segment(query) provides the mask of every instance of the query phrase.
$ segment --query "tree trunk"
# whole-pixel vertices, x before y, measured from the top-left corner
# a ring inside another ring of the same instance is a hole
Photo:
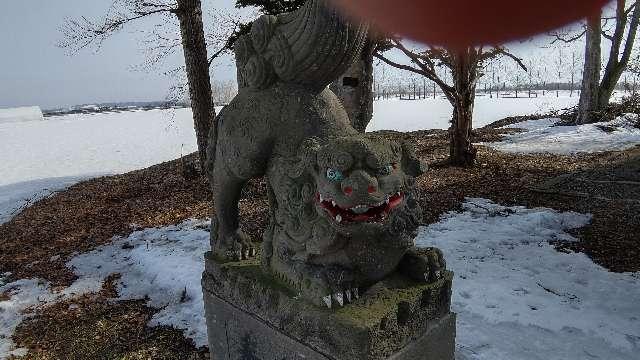
[[[177,0],[178,8],[176,14],[179,20],[189,91],[198,148],[200,167],[204,169],[206,158],[206,153],[209,132],[215,117],[215,109],[213,103],[207,51],[205,40],[202,17],[201,0]]]
[[[334,92],[341,101],[346,110],[353,127],[360,132],[365,132],[367,126],[371,120],[373,113],[373,94],[372,90],[373,78],[373,56],[376,46],[376,41],[369,39],[364,46],[359,59],[337,80],[330,85],[330,89]]]
[[[583,124],[597,121],[596,114],[599,104],[599,89],[601,61],[601,22],[599,14],[588,20],[587,25],[586,37],[585,58],[582,83],[582,90],[580,96],[577,116],[575,120],[576,124]]]
[[[639,23],[640,17],[640,9],[636,6],[633,13],[622,54],[620,52],[625,35],[625,30],[627,22],[627,15],[625,11],[625,0],[618,0],[616,12],[616,26],[610,51],[609,57],[600,86],[598,98],[598,106],[599,110],[604,109],[609,103],[613,92],[622,74],[626,69],[629,62]]]
[[[450,140],[450,164],[456,166],[470,166],[474,164],[476,157],[477,150],[473,147],[471,140],[473,110],[474,106],[476,81],[477,79],[475,66],[471,62],[470,51],[476,51],[472,49],[467,49],[456,54],[454,58],[454,69],[453,73],[454,81],[455,95],[452,104],[454,106],[451,126],[449,130]]]

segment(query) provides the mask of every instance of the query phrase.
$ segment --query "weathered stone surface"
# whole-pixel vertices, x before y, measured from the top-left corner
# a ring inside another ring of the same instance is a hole
[[[455,315],[450,313],[450,300],[452,273],[446,271],[440,279],[430,284],[418,283],[400,274],[393,274],[366,290],[350,303],[338,309],[320,308],[302,300],[287,283],[264,273],[256,259],[233,262],[217,261],[210,252],[206,257],[206,268],[202,279],[211,351],[215,359],[296,359],[369,360],[392,359],[398,360],[413,359],[453,359],[455,332]]]
[[[366,26],[348,21],[327,5],[328,0],[310,0],[296,12],[275,16],[263,16],[252,25],[251,32],[239,39],[235,49],[243,85],[238,94],[219,114],[209,146],[207,170],[213,185],[215,212],[211,234],[212,252],[227,259],[242,259],[253,257],[258,250],[239,228],[238,203],[243,186],[249,179],[267,175],[270,216],[262,247],[262,264],[265,271],[286,278],[307,301],[320,305],[339,306],[341,296],[347,296],[352,289],[371,285],[398,269],[418,280],[430,282],[445,268],[441,252],[421,253],[412,247],[421,212],[413,194],[414,178],[425,171],[410,145],[392,142],[375,135],[358,133],[351,125],[343,106],[327,85],[336,78],[356,59],[366,35]]]

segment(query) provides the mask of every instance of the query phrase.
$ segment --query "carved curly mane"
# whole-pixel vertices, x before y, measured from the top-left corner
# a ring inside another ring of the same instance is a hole
[[[239,88],[248,87],[263,90],[278,81],[308,86],[317,89],[322,89],[346,70],[361,51],[367,32],[367,25],[351,23],[330,7],[326,6],[327,0],[310,0],[302,8],[297,11],[276,16],[270,15],[263,15],[253,23],[250,33],[239,38],[234,47],[238,70]]]

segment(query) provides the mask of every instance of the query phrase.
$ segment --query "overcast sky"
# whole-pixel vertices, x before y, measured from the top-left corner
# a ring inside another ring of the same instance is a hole
[[[132,65],[142,64],[145,58],[137,31],[151,22],[140,22],[135,26],[129,27],[106,42],[97,54],[89,50],[70,56],[55,44],[62,39],[59,28],[66,18],[84,16],[96,18],[105,14],[113,0],[25,0],[13,1],[3,0],[0,16],[0,108],[18,106],[36,105],[47,108],[79,104],[124,101],[141,101],[162,100],[166,97],[173,80],[159,71],[148,73],[133,70]],[[229,59],[224,59],[212,71],[214,77],[222,79],[234,79],[235,71],[230,65]],[[232,9],[234,1],[229,0],[204,1],[207,6],[219,5]],[[178,64],[180,54],[176,54],[165,68]]]
[[[161,74],[160,70],[152,72],[134,71],[131,66],[143,63],[145,58],[138,30],[152,25],[152,21],[143,21],[127,28],[107,41],[98,53],[88,50],[70,56],[55,44],[62,39],[59,28],[66,18],[83,16],[98,18],[106,13],[113,0],[26,0],[12,1],[4,0],[0,17],[0,108],[18,106],[38,105],[45,109],[79,104],[126,101],[148,101],[165,99],[174,80]],[[220,60],[212,70],[213,78],[225,80],[236,78],[230,58]],[[232,10],[234,0],[204,0],[205,12],[212,7]],[[518,45],[518,52],[524,57],[539,51],[535,44]],[[179,65],[181,53],[169,59],[164,69]]]

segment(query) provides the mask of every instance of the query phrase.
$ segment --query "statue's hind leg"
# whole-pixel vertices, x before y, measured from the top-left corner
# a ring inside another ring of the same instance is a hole
[[[221,257],[232,260],[246,259],[255,255],[255,250],[251,244],[249,237],[239,229],[239,215],[238,202],[240,198],[242,188],[246,184],[246,180],[238,178],[235,176],[223,166],[216,166],[213,173],[214,183],[214,193],[215,215],[214,225],[211,232],[211,246],[214,254]]]

